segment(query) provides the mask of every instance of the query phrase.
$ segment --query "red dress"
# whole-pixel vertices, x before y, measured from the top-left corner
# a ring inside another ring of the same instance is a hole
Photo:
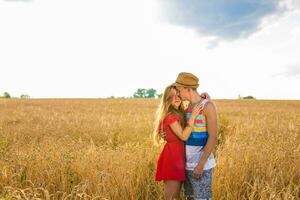
[[[177,115],[169,113],[163,121],[163,130],[166,134],[166,143],[160,155],[158,160],[156,174],[155,179],[156,181],[167,180],[177,180],[184,181],[185,179],[185,155],[184,142],[178,138],[174,132],[172,130],[169,125],[175,121],[178,121],[181,125],[180,119]]]

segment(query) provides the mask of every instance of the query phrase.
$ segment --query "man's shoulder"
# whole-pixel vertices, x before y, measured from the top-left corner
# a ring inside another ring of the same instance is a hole
[[[212,105],[210,106],[216,107],[216,105],[214,101],[210,100],[207,102]]]
[[[216,107],[215,103],[211,100],[208,100],[205,104],[205,105],[203,109],[204,112],[206,113],[211,112],[215,112],[216,111]]]

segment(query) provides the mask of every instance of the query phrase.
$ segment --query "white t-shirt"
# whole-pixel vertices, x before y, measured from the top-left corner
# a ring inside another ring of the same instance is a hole
[[[186,145],[186,170],[194,170],[194,169],[198,164],[202,156],[204,151],[203,150],[204,146],[194,146]],[[215,167],[216,165],[216,161],[214,157],[213,153],[211,153],[206,162],[204,166],[204,170],[207,170]]]

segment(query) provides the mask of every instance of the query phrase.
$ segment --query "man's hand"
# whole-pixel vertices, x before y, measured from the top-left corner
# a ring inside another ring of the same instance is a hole
[[[202,92],[200,96],[205,99],[210,100],[211,100],[211,99],[210,95],[206,92],[203,93]]]
[[[159,134],[161,138],[165,141],[166,141],[166,133],[162,131],[160,131]]]
[[[193,178],[198,179],[200,178],[202,174],[204,169],[204,165],[200,164],[198,164],[195,168],[193,172]]]

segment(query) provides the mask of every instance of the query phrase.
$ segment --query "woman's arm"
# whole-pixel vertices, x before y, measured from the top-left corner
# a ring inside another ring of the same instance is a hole
[[[199,104],[193,108],[192,114],[187,125],[184,129],[182,127],[178,121],[176,121],[170,124],[170,127],[173,131],[181,140],[186,141],[189,137],[193,129],[195,118],[196,120],[196,117],[202,108],[203,106],[200,104]]]
[[[188,124],[183,130],[182,127],[178,122],[179,121],[174,121],[176,122],[173,122],[170,126],[173,131],[181,140],[186,141],[189,137],[192,131],[194,123],[191,125],[192,124]]]

